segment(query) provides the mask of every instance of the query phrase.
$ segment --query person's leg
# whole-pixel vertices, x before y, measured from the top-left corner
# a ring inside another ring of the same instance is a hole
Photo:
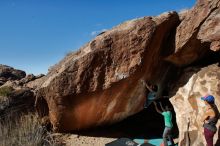
[[[164,146],[168,146],[167,140],[168,134],[169,129],[166,127],[165,128],[163,134],[163,140]]]
[[[173,140],[173,138],[171,133],[171,131],[169,135],[168,133],[168,137],[170,142],[172,146],[176,145],[175,144]]]
[[[172,128],[168,128],[167,126],[167,136],[172,146],[174,145],[174,142],[172,136]]]
[[[207,146],[213,146],[213,139],[215,132],[213,132],[209,130],[206,128],[204,128],[204,133],[207,144]]]

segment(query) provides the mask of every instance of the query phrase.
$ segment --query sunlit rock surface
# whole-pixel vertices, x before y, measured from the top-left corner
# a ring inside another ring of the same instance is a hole
[[[220,48],[220,24],[219,26],[220,18],[219,20],[220,12],[220,1],[218,0],[198,0],[196,4],[192,9],[187,11],[182,14],[183,16],[182,20],[179,26],[177,27],[175,43],[175,53],[168,57],[167,60],[169,60],[179,66],[185,66],[190,64],[201,59],[212,51],[218,51]]]
[[[174,107],[176,114],[177,123],[179,130],[179,145],[183,146],[187,145],[198,146],[206,145],[203,133],[203,122],[200,120],[203,115],[205,110],[205,106],[204,102],[200,98],[205,95],[210,94],[214,96],[217,107],[220,107],[220,67],[216,64],[207,67],[201,68],[190,68],[186,69],[180,79],[177,83],[176,86],[180,87],[174,96],[170,99]],[[218,132],[213,139],[216,141],[218,137]],[[220,122],[218,122],[217,126],[219,130]]]
[[[162,60],[174,51],[174,42],[175,30],[179,22],[179,18],[176,12],[169,12],[156,17],[145,17],[129,21],[119,25],[114,28],[99,35],[93,40],[84,46],[77,52],[68,54],[62,61],[50,69],[49,74],[44,77],[45,79],[39,88],[37,105],[40,105],[45,99],[49,109],[49,116],[54,128],[59,131],[68,131],[81,129],[117,122],[142,110],[145,99],[145,90],[143,85],[141,84],[140,79],[145,79],[153,84],[158,84],[161,88],[165,83],[166,77],[172,67],[166,62]],[[38,106],[40,110],[44,107]]]

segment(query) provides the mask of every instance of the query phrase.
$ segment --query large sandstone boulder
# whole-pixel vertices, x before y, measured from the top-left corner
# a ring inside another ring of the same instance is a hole
[[[176,34],[176,48],[175,53],[168,57],[167,60],[168,60],[174,63],[179,66],[183,66],[188,65],[192,63],[201,59],[209,54],[214,53],[211,51],[218,51],[220,48],[220,24],[219,26],[220,18],[219,20],[220,12],[220,0],[198,0],[196,4],[191,10],[187,11],[183,14],[183,19],[179,26],[178,26]]]
[[[117,122],[142,110],[145,99],[145,89],[139,80],[145,79],[159,86],[160,92],[167,80],[167,76],[172,68],[167,62],[163,61],[163,59],[174,52],[174,46],[175,30],[179,22],[179,18],[176,12],[169,12],[156,17],[146,17],[129,21],[99,35],[93,40],[76,52],[68,55],[59,63],[49,70],[51,71],[44,78],[44,80],[39,88],[37,105],[44,101],[48,104],[50,120],[56,130],[63,131],[68,131],[82,129],[105,124]]]
[[[182,146],[190,145],[193,146],[205,146],[206,144],[203,133],[203,126],[202,128],[203,123],[201,120],[202,115],[204,114],[205,108],[205,104],[200,98],[205,95],[210,94],[214,96],[216,101],[216,104],[219,109],[220,105],[220,67],[215,64],[207,67],[201,68],[190,68],[186,69],[180,79],[175,86],[180,87],[174,96],[170,99],[174,107],[176,113],[176,117],[177,123],[179,130],[179,145]],[[220,135],[217,133],[214,138],[215,142]],[[217,125],[219,130],[220,124],[220,120]]]

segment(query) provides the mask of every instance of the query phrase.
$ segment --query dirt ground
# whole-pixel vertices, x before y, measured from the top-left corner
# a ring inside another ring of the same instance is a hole
[[[74,134],[56,134],[56,137],[60,137],[57,139],[59,139],[58,141],[62,142],[61,146],[106,146],[104,145],[115,140],[117,139],[115,138],[111,138],[97,137],[85,136],[81,136]]]

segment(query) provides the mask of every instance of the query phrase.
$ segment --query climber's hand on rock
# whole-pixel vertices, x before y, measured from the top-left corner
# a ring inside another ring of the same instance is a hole
[[[141,83],[144,85],[146,85],[146,83],[142,78]]]

